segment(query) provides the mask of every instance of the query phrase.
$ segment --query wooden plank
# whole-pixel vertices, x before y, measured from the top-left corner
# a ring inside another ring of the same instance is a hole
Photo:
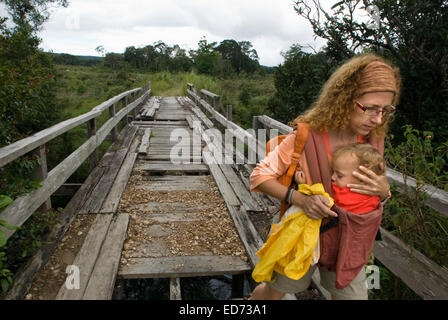
[[[128,153],[123,163],[110,190],[108,195],[104,201],[103,205],[99,213],[114,213],[116,212],[123,193],[125,189],[131,174],[137,155],[136,153]]]
[[[73,265],[79,267],[79,289],[68,289],[65,282],[61,287],[56,297],[56,300],[80,300],[84,294],[87,287],[90,276],[96,262],[98,256],[111,221],[112,221],[112,215],[107,214],[105,215],[97,215],[95,220],[88,233],[80,250],[73,263]]]
[[[90,111],[90,112],[68,120],[59,123],[51,127],[38,132],[28,137],[13,143],[0,149],[0,167],[1,167],[45,143],[66,132],[100,115],[102,113],[98,111]]]
[[[172,202],[168,203],[158,202],[146,202],[146,203],[130,205],[130,209],[133,211],[139,211],[149,213],[155,213],[153,214],[161,213],[176,212],[176,214],[183,215],[193,213],[210,208],[208,205],[201,204],[197,203],[198,204],[192,204],[180,202]]]
[[[152,129],[148,128],[144,130],[144,134],[142,138],[138,153],[141,154],[145,154],[146,156],[148,149],[149,145],[151,136],[151,130]]]
[[[129,215],[124,213],[122,214],[115,215],[111,222],[105,239],[91,275],[86,289],[82,299],[85,300],[110,300],[112,296],[123,244],[126,237],[126,233],[129,221]]]
[[[205,95],[213,99],[217,98],[221,97],[220,96],[205,89],[201,89],[200,92]]]
[[[376,241],[374,245],[374,254],[391,272],[402,280],[407,286],[424,299],[433,300],[448,299],[448,269],[440,266],[387,231],[381,228],[382,241]]]
[[[133,258],[136,263],[123,266],[118,273],[118,277],[127,279],[152,278],[181,277],[190,277],[209,276],[227,274],[236,274],[250,272],[251,268],[245,261],[238,257],[227,255],[221,255],[219,256],[180,256],[168,257],[146,258]]]
[[[194,163],[199,164],[203,161],[200,155],[194,156],[196,155],[192,155],[188,156],[188,155],[181,157],[176,157],[174,160],[170,154],[158,154],[160,155],[154,154],[155,155],[149,154],[145,159],[153,161],[154,160],[172,161],[173,163],[186,164]]]
[[[178,278],[171,278],[170,281],[170,300],[182,300],[181,296],[180,279]]]
[[[155,126],[186,126],[188,122],[184,121],[162,121],[158,120],[160,121],[132,121],[131,124],[134,125],[154,127]]]
[[[155,176],[154,177],[150,177],[145,185],[136,186],[137,188],[142,189],[154,191],[169,191],[192,190],[207,190],[209,187],[208,182],[208,178],[203,176],[163,176],[159,177]]]
[[[264,125],[266,127],[272,129],[277,129],[281,135],[288,134],[294,129],[276,120],[269,117],[269,116],[264,115],[258,117],[258,121]]]
[[[172,209],[173,213],[163,213],[159,214],[155,213],[152,213],[150,217],[151,220],[157,223],[179,222],[182,222],[200,221],[203,219],[202,215],[198,215],[190,213],[184,213],[182,214]]]
[[[102,176],[101,180],[93,192],[89,200],[88,200],[80,211],[80,213],[99,213],[105,199],[109,192],[123,162],[125,158],[127,153],[127,149],[121,149],[116,152],[114,156],[113,161],[110,166],[106,169],[106,173]]]
[[[241,203],[246,210],[247,211],[252,211],[259,212],[263,211],[263,210],[254,199],[251,195],[250,191],[248,190],[240,179],[233,170],[232,165],[223,164],[219,166],[226,177],[228,182],[229,182],[238,198],[240,199]]]
[[[227,181],[219,166],[216,163],[208,153],[205,149],[203,155],[206,164],[207,164],[210,172],[213,177],[218,188],[224,199],[227,199],[227,202],[232,206],[240,206],[241,204],[239,200],[235,194],[233,190]]]
[[[154,164],[150,162],[146,162],[144,163],[136,164],[135,169],[153,172],[165,172],[169,173],[176,172],[184,172],[193,173],[191,172],[206,173],[210,171],[207,166],[203,164],[173,164],[169,162],[162,164]]]

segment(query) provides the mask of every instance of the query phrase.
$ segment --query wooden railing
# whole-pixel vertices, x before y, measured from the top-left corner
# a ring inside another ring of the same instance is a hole
[[[91,111],[74,118],[64,121],[0,149],[0,168],[33,150],[39,153],[40,165],[37,170],[42,180],[41,187],[25,195],[18,198],[0,213],[0,219],[11,225],[20,226],[40,207],[49,201],[52,194],[61,187],[64,183],[86,159],[90,158],[91,169],[95,167],[98,161],[98,148],[110,133],[113,141],[117,136],[116,126],[122,121],[128,122],[128,114],[132,111],[134,119],[140,104],[150,96],[150,82],[145,86],[124,92],[94,107]],[[87,141],[78,148],[47,173],[45,144],[64,133],[85,123],[87,124]],[[109,111],[110,118],[99,128],[97,128],[97,119],[105,110]],[[10,237],[15,230],[5,230],[6,239]],[[121,105],[121,109],[117,112],[115,107]]]
[[[417,294],[424,299],[448,299],[448,269],[434,262],[421,253],[387,231],[381,228],[383,240],[375,242],[374,251],[375,257]],[[236,138],[247,145],[248,152],[256,153],[258,161],[265,157],[265,148],[266,140],[276,134],[287,134],[291,132],[292,128],[265,115],[253,116],[253,128],[245,130],[234,123],[227,117],[220,114],[216,108],[208,103],[202,96],[206,95],[216,100],[220,97],[203,89],[200,96],[193,84],[187,84],[187,95],[197,106],[201,106],[213,119],[227,129],[234,129],[233,133]],[[429,195],[425,204],[448,218],[448,193],[431,185],[423,185],[421,189]],[[388,181],[397,185],[399,191],[403,191],[405,186],[415,188],[416,180],[411,177],[405,177],[399,172],[388,167],[387,174]],[[318,284],[318,278],[315,273],[313,280],[325,297],[329,298],[330,294]],[[266,129],[265,134],[257,134],[260,129]],[[266,133],[271,133],[268,138]]]

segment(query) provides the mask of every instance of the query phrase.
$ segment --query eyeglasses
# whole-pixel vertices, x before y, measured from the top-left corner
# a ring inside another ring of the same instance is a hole
[[[355,101],[356,105],[363,111],[366,116],[371,117],[375,117],[381,113],[382,113],[382,117],[387,118],[393,115],[396,111],[396,107],[392,105],[388,105],[383,107],[382,109],[377,107],[373,107],[365,106],[360,103],[357,101]]]

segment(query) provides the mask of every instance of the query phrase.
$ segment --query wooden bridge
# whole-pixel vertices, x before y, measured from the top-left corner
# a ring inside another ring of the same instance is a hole
[[[110,99],[83,115],[65,121],[22,140],[0,149],[0,168],[29,152],[37,152],[41,158],[41,164],[37,173],[42,179],[42,187],[17,199],[0,213],[0,218],[11,224],[20,226],[37,210],[51,209],[51,196],[72,189],[73,196],[62,212],[59,225],[51,231],[45,244],[16,274],[12,287],[5,299],[23,299],[34,280],[60,248],[75,221],[81,217],[90,217],[84,231],[76,234],[79,245],[62,268],[69,266],[77,272],[64,274],[52,299],[110,299],[122,279],[171,278],[170,298],[181,299],[179,278],[233,274],[235,291],[241,293],[242,275],[249,275],[258,260],[255,254],[264,242],[267,232],[258,221],[269,221],[279,208],[279,200],[249,190],[249,176],[257,162],[264,157],[266,136],[260,129],[274,130],[280,134],[287,134],[292,129],[264,115],[254,117],[253,129],[245,130],[231,121],[231,108],[223,109],[219,96],[206,90],[197,91],[193,84],[187,84],[187,97],[151,97],[150,85],[128,91]],[[375,243],[374,255],[423,299],[448,299],[448,270],[438,265],[388,232],[382,229],[383,241]],[[47,173],[45,144],[66,131],[87,123],[88,140],[48,173]],[[448,194],[428,185],[430,197],[427,204],[448,217]],[[90,161],[90,174],[83,184],[66,184],[67,180],[86,159]],[[388,178],[400,186],[405,182],[399,173],[389,169]],[[98,159],[98,148],[106,139],[113,142],[102,158]],[[330,298],[328,292],[319,285],[318,272],[313,277],[313,282],[325,298]],[[97,122],[103,111],[111,117],[98,129]],[[6,236],[10,237],[14,231],[5,230]]]

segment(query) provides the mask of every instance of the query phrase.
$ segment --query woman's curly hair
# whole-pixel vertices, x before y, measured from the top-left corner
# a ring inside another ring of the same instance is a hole
[[[355,100],[360,97],[359,90],[359,86],[363,70],[366,66],[375,61],[384,63],[390,66],[394,73],[397,91],[392,102],[394,106],[398,103],[399,99],[401,84],[401,77],[398,68],[393,67],[390,63],[381,57],[372,54],[356,55],[338,68],[331,76],[324,85],[317,99],[310,108],[304,114],[300,115],[290,123],[293,126],[300,122],[308,123],[311,129],[317,131],[338,128],[343,129],[348,126],[353,109]],[[374,135],[382,137],[386,135],[391,118],[389,118],[373,130]]]

